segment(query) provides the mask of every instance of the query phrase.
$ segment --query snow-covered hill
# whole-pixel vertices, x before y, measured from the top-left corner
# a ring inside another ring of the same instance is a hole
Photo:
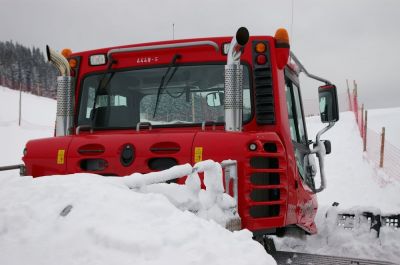
[[[0,172],[0,260],[0,264],[137,264],[227,264],[274,264],[262,248],[251,240],[251,235],[245,231],[234,233],[227,232],[215,223],[200,219],[188,212],[179,211],[161,195],[136,193],[109,179],[87,174],[43,178],[37,181],[27,178],[20,178],[17,171]],[[288,238],[277,241],[281,249],[389,260],[400,263],[400,231],[384,229],[380,238],[376,239],[373,233],[360,234],[356,231],[345,231],[337,228],[332,221],[324,216],[332,202],[340,202],[340,209],[348,209],[354,206],[378,209],[386,213],[400,213],[400,184],[396,181],[386,177],[365,160],[362,151],[361,141],[352,112],[341,113],[340,121],[323,138],[332,141],[332,153],[326,157],[327,189],[318,195],[320,206],[316,222],[320,233],[304,240]],[[0,87],[0,165],[18,164],[26,141],[33,138],[52,136],[56,105],[55,101],[23,93],[22,126],[18,127],[18,92]],[[322,125],[317,117],[307,118],[309,138],[313,138]],[[65,218],[59,214],[69,205],[75,205]]]

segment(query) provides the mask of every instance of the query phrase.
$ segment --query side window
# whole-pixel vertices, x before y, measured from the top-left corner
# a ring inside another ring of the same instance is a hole
[[[300,97],[299,88],[289,80],[287,80],[285,89],[286,95],[286,99],[288,111],[289,124],[290,130],[291,139],[295,142],[304,144],[308,144],[307,143],[306,135],[305,130],[306,132],[303,116],[301,101]]]
[[[293,92],[294,96],[296,109],[298,133],[299,133],[298,136],[299,142],[302,143],[306,144],[307,142],[306,135],[305,130],[306,132],[305,125],[303,118],[303,113],[302,106],[299,89],[295,84],[292,84],[293,88]]]
[[[294,144],[294,147],[296,162],[300,176],[304,179],[305,177],[304,160],[304,156],[307,152],[308,148],[306,135],[306,131],[303,116],[302,106],[300,96],[299,89],[294,83],[287,79],[285,88],[288,113],[289,126],[291,138]]]

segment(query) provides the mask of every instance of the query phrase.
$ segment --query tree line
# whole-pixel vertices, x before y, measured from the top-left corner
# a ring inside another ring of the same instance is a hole
[[[18,90],[21,88],[23,91],[38,95],[52,98],[56,98],[56,83],[57,69],[49,63],[40,49],[35,47],[31,48],[26,47],[20,44],[9,41],[4,42],[0,41],[0,85],[3,86]]]

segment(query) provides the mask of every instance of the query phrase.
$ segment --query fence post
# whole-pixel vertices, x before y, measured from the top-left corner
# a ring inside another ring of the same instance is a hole
[[[350,91],[348,80],[347,78],[346,80],[347,89],[349,104],[349,110],[352,111],[353,111],[351,96]]]
[[[361,125],[359,129],[360,129],[361,138],[362,137],[364,137],[364,132],[363,134],[364,126],[364,104],[363,102],[361,109]]]
[[[367,128],[368,118],[368,112],[369,111],[365,110],[365,117],[364,128],[363,143],[363,151],[365,152],[367,149],[367,130],[368,126]]]
[[[385,137],[385,127],[382,127],[381,142],[380,158],[380,162],[379,167],[382,168],[384,163],[384,153]]]
[[[354,89],[353,90],[353,106],[355,117],[358,125],[358,101],[357,84],[355,80],[353,80]]]

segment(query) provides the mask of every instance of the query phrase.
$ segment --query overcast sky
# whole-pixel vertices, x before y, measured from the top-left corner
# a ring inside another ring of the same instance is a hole
[[[46,43],[58,50],[67,47],[77,51],[126,44],[172,39],[172,24],[175,23],[175,38],[184,38],[233,35],[239,26],[246,26],[252,35],[273,35],[277,28],[285,26],[292,34],[291,39],[292,49],[310,72],[320,75],[336,83],[340,92],[346,91],[346,79],[358,81],[359,95],[369,108],[396,106],[400,107],[400,75],[396,72],[400,56],[396,48],[400,47],[400,0],[294,0],[293,28],[292,24],[292,0],[253,0],[249,1],[241,0],[119,0],[0,0],[0,41],[12,40],[28,46],[35,46],[44,49]],[[303,98],[316,97],[318,84],[302,79]]]

